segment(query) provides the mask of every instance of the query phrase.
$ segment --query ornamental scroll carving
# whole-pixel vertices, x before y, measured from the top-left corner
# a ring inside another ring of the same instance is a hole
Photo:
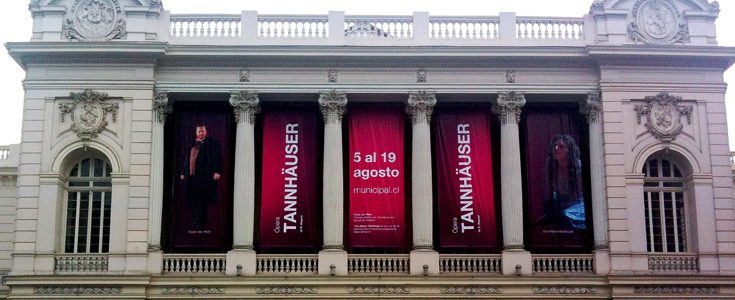
[[[594,287],[572,287],[563,286],[559,287],[533,287],[533,294],[597,294],[597,289]]]
[[[316,287],[259,287],[255,289],[257,294],[316,294],[318,291]]]
[[[157,93],[153,101],[153,108],[157,121],[162,124],[165,124],[166,116],[173,111],[172,103],[169,101],[167,93]]]
[[[682,131],[683,125],[680,117],[685,114],[689,125],[692,121],[692,106],[678,106],[677,103],[683,98],[671,96],[665,91],[655,96],[649,96],[645,98],[648,104],[635,106],[635,110],[637,115],[637,121],[640,125],[642,116],[646,115],[648,120],[645,125],[649,132],[661,141],[669,143],[677,138]]]
[[[720,292],[719,287],[709,286],[689,286],[685,287],[679,286],[647,286],[645,287],[634,287],[634,292],[638,294],[715,294]]]
[[[47,295],[81,295],[83,294],[88,295],[111,294],[121,294],[122,290],[117,287],[38,287],[34,289],[34,294]]]
[[[247,91],[243,91],[239,92],[232,92],[229,102],[233,106],[235,117],[236,123],[244,122],[248,122],[251,124],[255,123],[256,114],[260,112],[259,99],[257,93],[253,93]]]
[[[122,17],[122,11],[118,0],[77,0],[73,6],[71,12],[71,19],[67,19],[63,29],[64,34],[71,40],[90,41],[107,41],[123,37],[126,33],[126,26],[125,21]]]
[[[686,23],[679,23],[681,16],[677,8],[671,0],[638,0],[632,10],[634,21],[628,25],[628,32],[631,38],[636,42],[642,42],[648,44],[666,44],[683,43],[689,38],[688,27]]]
[[[423,91],[420,91],[416,93],[410,93],[406,108],[406,113],[410,115],[413,123],[414,124],[425,121],[426,123],[430,122],[430,119],[433,112],[433,108],[437,101],[435,95],[435,93]]]
[[[599,122],[602,114],[602,103],[600,98],[598,94],[588,94],[587,99],[580,102],[580,113],[588,118],[588,123],[594,123]]]
[[[320,106],[321,111],[323,115],[325,123],[332,121],[333,122],[341,123],[342,117],[345,111],[346,106],[347,102],[347,97],[345,93],[337,92],[336,90],[332,90],[332,91],[320,93],[320,97],[318,101]]]
[[[164,287],[160,289],[162,294],[182,294],[195,295],[218,294],[225,294],[225,287]]]
[[[507,93],[500,93],[498,97],[497,102],[493,107],[493,112],[502,115],[500,119],[503,124],[510,123],[516,123],[520,120],[521,112],[522,107],[526,104],[526,100],[524,94],[512,91]]]
[[[351,294],[410,294],[410,287],[398,287],[376,286],[371,286],[369,287],[349,287],[347,291]]]
[[[500,287],[495,288],[491,287],[441,287],[440,290],[442,294],[502,294],[504,290]]]
[[[61,122],[65,122],[65,115],[70,113],[72,121],[71,129],[83,140],[88,140],[95,137],[106,128],[108,124],[107,120],[107,114],[111,113],[113,122],[116,122],[119,105],[116,103],[108,103],[104,102],[109,98],[107,94],[95,92],[87,88],[83,93],[70,93],[70,97],[74,99],[72,103],[60,103],[59,106],[61,114]]]

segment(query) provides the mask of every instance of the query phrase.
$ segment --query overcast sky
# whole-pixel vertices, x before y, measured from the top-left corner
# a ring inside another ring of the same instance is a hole
[[[202,1],[188,0],[163,0],[164,8],[174,14],[193,13],[213,13],[236,14],[243,10],[256,10],[262,14],[326,14],[330,11],[344,11],[349,15],[410,15],[415,11],[426,11],[433,15],[496,15],[500,12],[515,12],[519,16],[547,16],[580,17],[589,12],[589,8],[594,0],[565,0],[561,1],[543,0],[521,0],[509,1],[499,0],[405,1],[385,0],[357,1],[333,0],[321,1],[287,0],[253,1],[213,0]],[[0,85],[2,93],[0,102],[0,145],[20,143],[23,94],[22,80],[25,73],[6,53],[0,56]],[[27,7],[30,0],[5,0],[0,15],[0,42],[17,41],[30,41],[32,19]],[[720,0],[720,7],[722,11],[716,23],[718,30],[718,43],[724,46],[735,46],[735,4],[735,0]],[[729,114],[728,119],[731,149],[735,150],[735,103],[735,92],[730,90],[727,98]],[[734,67],[726,73],[725,82],[735,82]],[[124,4],[127,0],[118,0]]]

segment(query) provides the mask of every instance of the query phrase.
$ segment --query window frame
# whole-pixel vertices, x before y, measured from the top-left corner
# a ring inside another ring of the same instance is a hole
[[[671,158],[664,156],[654,156],[646,160],[642,171],[644,175],[643,188],[643,202],[647,253],[688,253],[690,237],[688,227],[688,194],[686,180],[681,168]],[[665,163],[669,165],[668,177],[665,170]],[[654,167],[656,171],[656,176],[650,176]],[[671,220],[675,223],[669,227],[667,220]],[[668,229],[674,229],[674,233],[669,234]],[[652,161],[656,162],[656,166],[651,166]],[[673,237],[674,241],[669,241],[669,237]],[[657,233],[660,241],[656,241]],[[652,217],[657,213],[658,217]],[[673,247],[673,251],[668,248]]]

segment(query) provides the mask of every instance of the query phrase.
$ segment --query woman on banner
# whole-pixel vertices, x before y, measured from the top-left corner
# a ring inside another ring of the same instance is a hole
[[[544,166],[543,189],[543,204],[544,214],[538,222],[544,224],[553,224],[561,228],[585,229],[586,225],[581,166],[580,151],[573,138],[568,135],[555,135],[548,145],[548,157]]]

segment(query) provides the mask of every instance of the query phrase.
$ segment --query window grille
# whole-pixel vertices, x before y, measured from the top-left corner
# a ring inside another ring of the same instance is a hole
[[[687,236],[685,219],[686,213],[684,179],[680,170],[674,163],[662,158],[652,158],[646,162],[643,171],[645,176],[644,183],[644,204],[648,252],[669,253],[687,252]]]
[[[98,158],[91,157],[82,159],[73,166],[67,178],[66,194],[65,227],[65,242],[64,249],[65,253],[109,253],[111,202],[111,192],[112,188],[110,164]]]

